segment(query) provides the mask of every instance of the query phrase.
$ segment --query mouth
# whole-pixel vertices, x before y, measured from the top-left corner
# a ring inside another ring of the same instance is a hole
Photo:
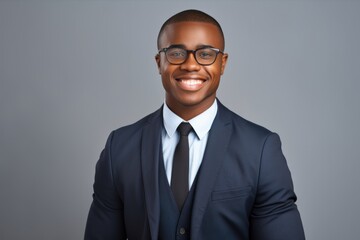
[[[180,76],[182,77],[175,78],[175,79],[180,87],[181,88],[184,90],[190,91],[194,91],[199,90],[203,86],[206,81],[206,79],[202,77],[194,76],[188,77],[190,76]]]

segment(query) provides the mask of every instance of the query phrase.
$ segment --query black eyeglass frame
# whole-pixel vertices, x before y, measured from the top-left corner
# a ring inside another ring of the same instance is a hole
[[[219,53],[224,54],[224,52],[217,48],[209,47],[203,47],[193,50],[189,50],[179,47],[175,46],[171,46],[169,47],[160,49],[158,52],[159,55],[162,51],[163,52],[165,53],[165,56],[168,62],[174,65],[180,65],[187,61],[188,58],[190,53],[192,53],[196,61],[199,65],[206,66],[212,65],[216,60]],[[204,49],[210,49],[216,52],[214,53],[216,54],[214,59],[213,62],[206,64],[199,63],[198,59],[197,58],[196,52]],[[166,52],[170,49],[174,49],[175,48],[181,49],[187,52],[185,53],[187,54],[183,61],[180,63],[172,63],[168,58]]]

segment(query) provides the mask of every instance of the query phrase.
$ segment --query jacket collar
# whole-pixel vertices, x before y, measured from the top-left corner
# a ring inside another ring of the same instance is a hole
[[[192,210],[191,225],[191,239],[199,239],[199,233],[203,218],[209,201],[211,201],[211,194],[224,158],[226,158],[227,150],[231,134],[231,119],[225,107],[218,101],[218,111],[210,131],[202,163],[198,173],[198,177]]]
[[[160,215],[160,209],[159,186],[159,164],[161,145],[161,133],[163,124],[162,117],[162,108],[151,115],[147,123],[143,129],[142,135],[141,148],[141,164],[146,206],[151,237],[151,239],[156,240],[158,239],[158,234]]]

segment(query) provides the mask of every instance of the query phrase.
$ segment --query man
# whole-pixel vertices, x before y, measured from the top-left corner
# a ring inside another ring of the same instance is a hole
[[[85,239],[156,239],[230,240],[235,239],[268,240],[300,240],[305,239],[299,213],[295,204],[296,199],[289,170],[281,150],[281,144],[278,135],[244,119],[224,107],[216,97],[216,92],[227,61],[228,56],[224,51],[225,42],[222,30],[217,21],[205,13],[195,10],[187,10],[174,15],[163,24],[158,36],[158,53],[155,58],[165,91],[165,104],[157,111],[135,123],[112,132],[96,166],[93,201],[88,218],[85,235]],[[179,134],[176,129],[181,129],[185,126],[188,132]]]

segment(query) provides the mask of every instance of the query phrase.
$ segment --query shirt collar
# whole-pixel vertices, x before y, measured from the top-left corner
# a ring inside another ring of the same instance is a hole
[[[198,138],[201,139],[206,136],[206,135],[210,129],[213,122],[217,113],[218,106],[217,105],[217,100],[215,99],[214,103],[207,110],[193,118],[188,121],[183,120],[183,119],[170,110],[166,104],[166,102],[164,103],[163,112],[164,127],[168,136],[171,138],[176,131],[177,128],[181,122],[189,122],[192,126]]]

